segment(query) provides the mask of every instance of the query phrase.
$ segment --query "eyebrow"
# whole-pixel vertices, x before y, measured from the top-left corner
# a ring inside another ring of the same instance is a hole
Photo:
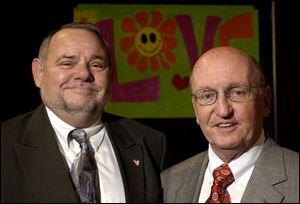
[[[99,59],[105,61],[106,61],[105,56],[101,55],[92,55],[91,60]]]
[[[75,55],[67,55],[65,54],[61,56],[57,59],[57,61],[61,59],[66,59],[64,58],[69,59],[74,59],[78,57]]]
[[[78,57],[75,55],[67,55],[65,54],[59,57],[55,60],[55,64],[59,64],[61,60],[67,59],[75,61],[73,60],[76,60]]]
[[[227,90],[234,87],[238,87],[243,86],[241,87],[249,86],[251,86],[247,84],[246,86],[246,84],[238,83],[231,83],[227,86],[226,86],[224,90]],[[195,93],[199,91],[212,90],[216,90],[216,89],[209,86],[201,86],[197,88],[195,92]]]
[[[63,59],[75,59],[79,58],[75,55],[67,55],[65,54],[61,56],[55,61],[57,62]],[[103,61],[107,61],[105,60],[105,56],[101,55],[91,55],[93,56],[89,59],[94,60],[99,59]]]

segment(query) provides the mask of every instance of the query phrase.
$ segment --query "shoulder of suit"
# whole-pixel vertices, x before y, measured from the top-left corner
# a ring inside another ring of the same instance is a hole
[[[21,126],[27,123],[25,122],[28,121],[31,117],[33,113],[33,111],[31,111],[26,113],[25,113],[14,117],[7,120],[1,123],[1,129],[9,129],[14,128],[18,126]]]
[[[277,144],[273,139],[269,138],[268,137],[267,141],[265,149],[264,147],[265,151],[270,148],[271,148],[273,155],[274,153],[274,151],[279,151],[283,152],[284,156],[287,157],[291,157],[298,158],[299,161],[299,153],[290,149],[283,147]]]
[[[125,129],[129,129],[130,130],[136,128],[138,128],[146,130],[154,133],[155,132],[161,132],[150,126],[146,124],[145,124],[133,119],[122,117],[124,116],[115,115],[110,113],[104,112],[103,113],[102,117],[104,122],[111,123],[118,123],[122,125]]]
[[[204,162],[205,162],[208,157],[208,154],[207,149],[206,151],[199,153],[178,163],[170,167],[169,170],[172,170],[176,172],[183,172],[187,170],[189,171],[195,168],[198,169],[200,169],[203,163]]]

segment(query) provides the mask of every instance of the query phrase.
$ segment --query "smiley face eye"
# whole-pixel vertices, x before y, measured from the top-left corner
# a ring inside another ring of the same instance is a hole
[[[147,35],[146,34],[142,34],[141,37],[141,42],[144,44],[148,43],[147,42]]]
[[[156,39],[156,35],[153,33],[151,33],[149,37],[151,42],[154,43],[155,43]]]

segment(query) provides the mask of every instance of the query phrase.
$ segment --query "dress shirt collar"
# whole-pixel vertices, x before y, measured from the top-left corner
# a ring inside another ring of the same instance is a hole
[[[72,142],[68,142],[68,135],[71,130],[72,130],[76,128],[72,126],[65,122],[61,119],[51,110],[46,106],[46,110],[50,121],[63,148],[63,149],[67,149],[70,148],[70,143]],[[95,150],[96,151],[98,150],[105,134],[104,125],[101,120],[97,120],[93,125],[87,128],[82,128],[86,131],[87,135],[87,139],[89,139],[91,144]],[[98,136],[96,137],[93,136]]]
[[[229,166],[233,174],[235,179],[239,178],[245,172],[252,167],[255,163],[263,148],[263,146],[265,142],[265,136],[264,131],[263,129],[261,135],[259,138],[255,143],[248,151],[243,153],[242,155],[228,163]],[[209,159],[209,163],[208,167],[211,174],[212,175],[215,168],[225,163],[213,152],[213,151],[209,143],[208,155]]]

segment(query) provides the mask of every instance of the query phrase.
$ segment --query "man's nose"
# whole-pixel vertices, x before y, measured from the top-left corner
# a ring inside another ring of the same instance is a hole
[[[218,95],[218,97],[215,104],[215,111],[218,116],[225,118],[231,115],[233,110],[231,103],[226,96],[227,95],[223,92],[219,92]]]
[[[78,65],[75,70],[76,70],[76,79],[81,79],[83,81],[93,81],[94,79],[94,77],[92,73],[87,64],[82,63]]]

